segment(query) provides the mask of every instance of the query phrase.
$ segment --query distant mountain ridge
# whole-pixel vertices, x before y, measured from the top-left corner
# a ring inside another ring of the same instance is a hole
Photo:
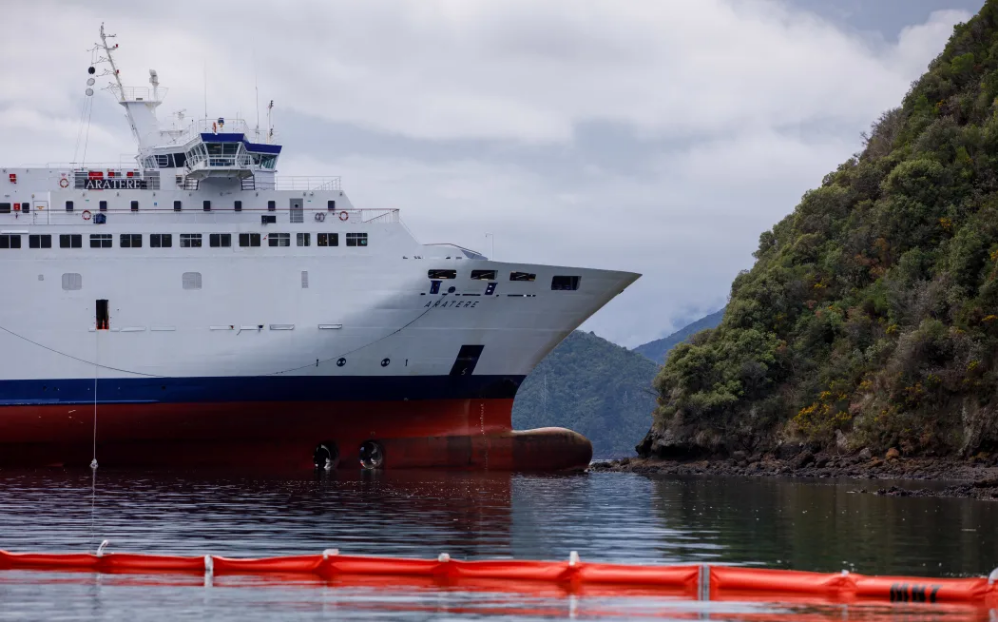
[[[515,399],[512,416],[515,430],[551,426],[566,427],[584,435],[593,442],[595,458],[619,457],[633,454],[633,446],[643,438],[652,421],[652,414],[656,407],[656,395],[651,385],[659,366],[643,356],[590,333],[574,331],[536,367],[520,388]]]
[[[722,308],[716,312],[706,316],[688,325],[668,336],[633,348],[633,351],[642,355],[659,364],[663,364],[669,351],[677,345],[684,342],[693,335],[703,330],[717,327],[723,318],[725,309]]]

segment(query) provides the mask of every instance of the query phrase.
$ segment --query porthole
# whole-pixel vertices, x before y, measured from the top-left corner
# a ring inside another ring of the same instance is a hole
[[[456,291],[456,287],[452,286],[448,288],[448,293],[453,293]]]
[[[337,366],[342,367],[346,364],[346,359],[344,358],[339,358],[336,363]]]
[[[381,365],[382,367],[386,367],[390,365],[390,359],[388,358],[384,358],[383,360],[382,358]]]

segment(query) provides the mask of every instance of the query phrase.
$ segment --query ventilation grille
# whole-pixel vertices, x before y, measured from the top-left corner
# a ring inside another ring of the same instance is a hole
[[[63,290],[69,291],[82,290],[82,275],[78,273],[64,273],[62,276],[62,286]]]
[[[304,289],[309,287],[309,280],[308,271],[301,271],[301,287]]]
[[[198,290],[202,289],[202,275],[198,272],[185,272],[182,277],[183,289],[188,290]]]

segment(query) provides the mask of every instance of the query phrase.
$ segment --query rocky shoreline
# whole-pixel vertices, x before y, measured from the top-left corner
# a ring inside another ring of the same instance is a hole
[[[892,496],[964,497],[998,501],[998,457],[978,456],[970,460],[931,458],[904,458],[892,450],[882,457],[872,455],[866,450],[849,456],[802,452],[790,459],[782,459],[774,455],[748,455],[744,452],[734,452],[732,456],[723,458],[676,460],[633,458],[595,462],[590,467],[591,472],[628,472],[646,474],[745,476],[757,477],[770,476],[822,479],[845,478],[871,481],[867,484],[858,480],[856,492]],[[878,485],[877,480],[906,480],[904,485]],[[924,487],[917,484],[926,481],[935,481],[951,484],[947,486]]]

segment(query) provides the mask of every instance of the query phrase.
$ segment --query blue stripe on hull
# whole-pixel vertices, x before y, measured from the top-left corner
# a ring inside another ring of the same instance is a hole
[[[512,399],[525,376],[431,376],[375,377],[268,376],[264,377],[224,377],[100,379],[97,384],[98,403],[181,403],[269,401],[375,401],[449,399]],[[94,402],[94,379],[60,379],[56,380],[0,380],[0,406],[31,405],[86,404]]]

